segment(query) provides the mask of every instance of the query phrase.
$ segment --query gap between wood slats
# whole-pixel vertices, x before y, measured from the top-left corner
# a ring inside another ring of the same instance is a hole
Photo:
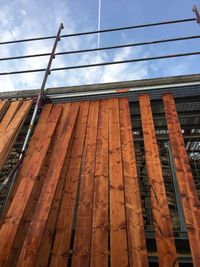
[[[177,254],[174,240],[172,226],[164,183],[158,149],[153,120],[152,112],[151,110],[150,99],[148,95],[144,95],[139,98],[141,118],[142,122],[142,126],[144,141],[147,169],[150,188],[150,198],[151,200],[153,217],[155,225],[156,240],[158,255],[159,266],[161,267],[178,266]]]

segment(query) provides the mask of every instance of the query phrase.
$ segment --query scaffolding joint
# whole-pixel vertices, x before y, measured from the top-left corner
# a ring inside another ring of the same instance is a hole
[[[200,15],[197,7],[196,6],[195,4],[193,7],[193,12],[194,12],[196,16],[196,20],[199,25],[200,25]]]

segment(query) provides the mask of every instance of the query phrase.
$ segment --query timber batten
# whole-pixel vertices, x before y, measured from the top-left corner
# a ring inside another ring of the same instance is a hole
[[[148,232],[145,232],[144,209],[141,186],[141,175],[138,171],[137,160],[137,133],[134,129],[135,120],[131,116],[128,98],[111,98],[110,99],[59,104],[45,104],[30,143],[11,196],[2,219],[0,231],[0,241],[2,245],[0,251],[0,266],[33,266],[104,267],[127,266],[134,267],[151,266],[149,246],[146,242]],[[142,95],[139,99],[144,146],[145,150],[143,154],[147,167],[151,204],[155,229],[157,250],[156,255],[160,266],[178,266],[179,260],[175,240],[171,218],[170,201],[165,180],[163,167],[156,135],[156,126],[149,95]],[[176,174],[179,185],[187,230],[194,266],[198,266],[200,245],[199,232],[199,200],[189,164],[173,97],[168,94],[163,96],[163,100]],[[8,132],[14,141],[33,101],[0,101],[0,135],[4,133],[13,120],[14,122]],[[133,102],[130,106],[134,114],[136,106]],[[20,109],[22,113],[14,120]]]

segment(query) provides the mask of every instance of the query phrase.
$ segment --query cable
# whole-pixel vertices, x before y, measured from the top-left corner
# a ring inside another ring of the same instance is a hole
[[[110,65],[120,64],[138,62],[147,61],[164,59],[171,58],[182,57],[189,56],[200,55],[200,52],[189,52],[191,53],[173,54],[167,55],[154,57],[142,58],[126,60],[121,61],[109,62],[99,63],[93,64],[81,65],[65,67],[55,68],[51,69],[51,72],[56,71],[68,70],[73,69],[87,68],[94,67]],[[19,71],[7,72],[0,73],[0,76],[7,75],[19,74],[26,73],[39,72],[46,71],[46,69],[34,69],[30,70],[23,70]]]
[[[144,24],[131,26],[117,28],[113,28],[101,30],[76,33],[68,34],[59,36],[62,38],[72,37],[86,35],[102,33],[118,31],[126,30],[143,28],[147,27],[151,27],[163,25],[172,24],[182,23],[196,21],[196,18],[192,18],[188,19],[184,19],[168,21],[164,21],[155,23]],[[44,36],[46,37],[42,37],[34,38],[24,39],[12,41],[8,41],[0,42],[0,45],[10,44],[14,43],[18,43],[34,41],[38,41],[52,39],[56,38],[56,36]]]
[[[70,54],[83,53],[99,51],[106,50],[117,49],[129,47],[142,46],[149,45],[153,45],[161,43],[173,42],[177,41],[186,40],[196,39],[200,38],[200,35],[196,35],[198,36],[190,36],[175,38],[159,40],[143,42],[126,44],[125,45],[121,45],[105,47],[88,49],[69,51],[63,52],[59,52],[55,53],[55,56],[66,55]],[[0,61],[12,60],[19,59],[23,59],[27,58],[36,57],[50,56],[52,54],[50,53],[45,53],[41,54],[37,54],[18,56],[12,57],[0,58]]]

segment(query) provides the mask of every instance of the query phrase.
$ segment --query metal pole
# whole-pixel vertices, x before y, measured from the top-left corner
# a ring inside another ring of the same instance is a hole
[[[50,75],[50,70],[52,62],[55,57],[55,52],[57,45],[58,41],[60,41],[60,37],[61,31],[64,27],[62,23],[61,23],[55,39],[51,54],[47,67],[45,73],[42,83],[40,91],[40,93],[38,96],[34,111],[32,117],[27,134],[23,145],[21,154],[20,155],[20,160],[23,155],[23,154],[26,149],[28,142],[29,139],[32,132],[32,130],[36,117],[38,110],[41,105],[42,101],[43,101],[44,97],[45,86],[47,81],[48,75]]]
[[[11,172],[4,182],[1,186],[0,191],[4,188],[4,186],[8,183],[12,176],[13,176],[12,182],[10,186],[4,206],[5,207],[9,197],[11,191],[15,180],[17,176],[19,169],[19,168],[23,161],[25,153],[28,143],[29,139],[31,135],[32,131],[36,118],[38,111],[41,106],[41,104],[44,99],[44,95],[46,82],[49,74],[50,74],[50,70],[52,62],[55,57],[55,53],[58,41],[60,41],[60,37],[61,31],[64,27],[62,23],[61,23],[55,39],[51,54],[43,80],[41,87],[40,93],[38,96],[36,104],[34,110],[25,139],[19,158],[19,160],[17,164],[13,170]]]
[[[176,174],[174,164],[172,153],[170,145],[170,144],[169,140],[166,144],[167,149],[168,151],[170,162],[171,169],[172,173],[173,182],[174,186],[175,194],[176,201],[178,214],[180,226],[180,230],[183,232],[186,232],[187,230],[186,228],[184,215],[182,205],[180,192],[179,188]]]

